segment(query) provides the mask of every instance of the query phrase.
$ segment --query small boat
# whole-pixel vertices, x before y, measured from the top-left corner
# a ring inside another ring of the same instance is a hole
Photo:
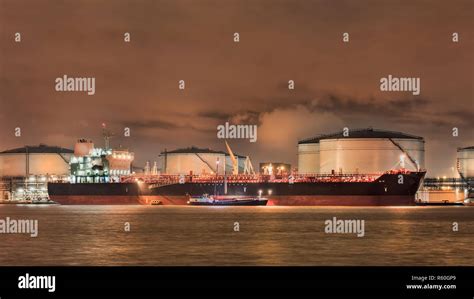
[[[469,197],[464,200],[464,205],[467,206],[474,206],[474,197]]]
[[[454,202],[445,201],[441,201],[439,202],[416,202],[415,205],[420,206],[462,206],[466,204],[460,201]]]
[[[268,200],[266,198],[256,197],[244,197],[240,198],[236,197],[218,198],[213,196],[209,196],[207,193],[202,196],[198,197],[191,197],[187,202],[188,205],[205,206],[265,206]]]

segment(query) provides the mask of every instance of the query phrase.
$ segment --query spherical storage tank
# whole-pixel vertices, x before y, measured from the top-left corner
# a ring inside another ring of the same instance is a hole
[[[424,141],[422,137],[407,134],[399,132],[369,129],[349,130],[346,135],[344,132],[340,132],[332,134],[322,135],[312,138],[300,141],[298,145],[298,171],[301,173],[319,173],[323,174],[334,173],[363,173],[368,174],[379,173],[394,169],[405,168],[411,170],[424,169]]]
[[[21,148],[17,148],[0,152],[0,177],[25,177],[31,175],[69,175],[69,160],[73,152],[73,150],[41,144],[38,146],[26,146]]]
[[[465,177],[466,178],[474,178],[474,146],[469,146],[471,147],[460,148],[458,149],[457,156],[457,166],[459,173]]]

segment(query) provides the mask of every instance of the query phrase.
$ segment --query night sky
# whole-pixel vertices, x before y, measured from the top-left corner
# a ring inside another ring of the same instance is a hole
[[[42,143],[72,148],[77,138],[91,138],[101,146],[101,124],[105,123],[117,136],[111,140],[114,146],[122,145],[135,152],[137,165],[142,166],[148,160],[155,161],[159,152],[192,145],[224,150],[224,142],[216,138],[216,126],[229,120],[233,123],[258,124],[258,142],[229,140],[235,153],[251,156],[255,166],[260,161],[281,161],[296,165],[297,140],[319,134],[364,127],[400,131],[425,137],[426,165],[430,175],[453,175],[457,147],[474,145],[474,124],[473,57],[474,1],[293,1],[262,0],[178,1],[44,1],[0,0],[0,150]],[[400,77],[421,77],[421,94],[417,97],[408,92],[380,92],[380,78],[390,74]],[[64,75],[75,77],[96,77],[96,94],[90,97],[85,92],[55,92],[55,79]],[[186,90],[178,90],[178,80],[186,80]],[[295,80],[295,90],[287,90],[287,80]],[[342,43],[343,32],[350,33],[350,43]],[[21,32],[21,43],[14,43],[14,32]],[[131,32],[131,43],[124,43],[124,32]],[[459,43],[452,43],[452,32],[459,32]],[[131,137],[122,137],[125,126],[131,128]],[[22,137],[14,137],[14,127],[22,128]],[[234,32],[240,33],[240,43],[233,42]],[[459,128],[459,137],[452,137],[453,126]]]

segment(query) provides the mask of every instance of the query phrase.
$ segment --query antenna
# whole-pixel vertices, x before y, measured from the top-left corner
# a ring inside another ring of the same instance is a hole
[[[102,136],[103,134],[105,150],[108,150],[110,147],[110,138],[114,136],[113,135],[108,129],[107,130],[106,123],[102,123]]]

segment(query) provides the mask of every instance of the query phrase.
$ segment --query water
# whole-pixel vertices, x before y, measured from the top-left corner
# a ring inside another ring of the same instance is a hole
[[[467,265],[474,266],[474,207],[316,207],[197,207],[175,206],[82,206],[0,205],[0,219],[37,219],[39,223],[39,236],[33,239],[28,235],[0,234],[0,265],[209,265]],[[365,236],[360,238],[355,235],[329,234],[324,233],[324,221],[331,218],[365,220]],[[131,232],[124,232],[124,222],[130,222]],[[459,224],[459,232],[453,232],[453,221]],[[240,232],[234,232],[235,222],[239,222]]]

